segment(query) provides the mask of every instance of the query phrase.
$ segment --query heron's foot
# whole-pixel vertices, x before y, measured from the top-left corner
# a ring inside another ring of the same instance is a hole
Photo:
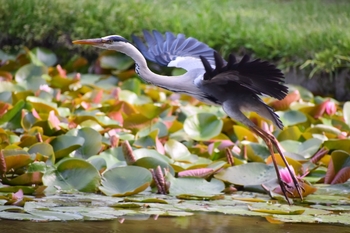
[[[303,181],[299,181],[297,177],[296,178],[295,174],[293,170],[292,172],[289,166],[287,167],[292,179],[292,184],[293,182],[294,187],[290,187],[290,185],[287,185],[291,188],[289,189],[293,189],[297,191],[298,197],[302,200],[303,200],[303,196],[302,193],[306,191],[305,190],[303,186],[303,185],[300,184],[300,182],[303,183]],[[293,194],[292,194],[293,196],[295,195]]]
[[[279,184],[283,195],[287,201],[289,205],[291,205],[290,198],[289,200],[288,194],[291,194],[289,195],[294,196],[293,192],[291,190],[292,187],[287,183],[281,180],[279,180]]]

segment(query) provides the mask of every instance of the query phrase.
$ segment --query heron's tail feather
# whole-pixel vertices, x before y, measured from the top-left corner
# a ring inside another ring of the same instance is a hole
[[[206,70],[204,77],[205,80],[210,80],[219,79],[225,77],[225,80],[229,82],[234,82],[246,88],[259,95],[264,94],[279,99],[283,99],[288,92],[288,87],[284,85],[285,81],[284,74],[274,65],[266,61],[263,61],[259,59],[254,60],[250,60],[250,56],[246,55],[238,62],[233,54],[230,54],[228,61],[225,65],[222,61],[224,61],[216,51],[214,55],[215,59],[216,65],[215,69],[209,67],[209,62],[204,62],[205,58],[201,57],[202,62]]]

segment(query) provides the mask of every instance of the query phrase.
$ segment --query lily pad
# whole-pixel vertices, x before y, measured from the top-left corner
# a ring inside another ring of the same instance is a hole
[[[173,160],[181,162],[195,162],[197,159],[197,157],[191,154],[188,150],[186,146],[175,140],[171,139],[169,140],[168,140],[164,146],[166,152]]]
[[[50,144],[51,144],[53,148],[55,153],[56,159],[61,159],[59,158],[67,157],[70,153],[79,148],[84,144],[85,140],[84,138],[76,136],[61,135],[51,141]]]
[[[247,163],[249,164],[244,164],[227,168],[222,170],[213,176],[223,181],[238,185],[245,186],[249,186],[260,185],[269,181],[272,179],[276,178],[276,173],[274,167],[261,163]]]
[[[57,62],[57,56],[51,51],[45,48],[41,48],[37,47],[38,48],[34,48],[31,52],[40,63],[48,67],[55,65]]]
[[[75,155],[77,157],[81,157],[85,159],[89,158],[90,156],[98,154],[98,153],[101,149],[102,143],[102,137],[100,133],[95,130],[91,128],[86,127],[86,128],[79,129],[77,136],[84,139],[84,142],[80,148],[76,150]]]
[[[144,168],[135,166],[128,166],[124,167],[116,167],[109,170],[103,173],[102,178],[102,182],[100,183],[103,185],[98,188],[107,195],[116,197],[133,195],[143,191],[149,186],[152,180],[152,175],[150,171]]]
[[[296,110],[288,110],[290,111],[280,112],[280,111],[276,113],[280,116],[281,121],[283,122],[284,126],[290,126],[305,122],[307,121],[307,118],[304,113],[301,112]]]
[[[46,186],[49,186],[48,191],[54,190],[54,187],[59,188],[62,190],[76,190],[86,192],[93,192],[97,191],[98,186],[100,182],[100,175],[94,166],[87,162],[81,159],[75,158],[67,158],[60,161],[56,164],[56,169],[46,173],[43,178],[43,181]]]
[[[195,195],[200,195],[204,196],[220,194],[223,190],[225,187],[224,183],[220,180],[216,179],[212,179],[208,182],[203,178],[190,177],[186,177],[176,178],[169,174],[168,174],[166,179],[170,184],[169,193],[172,195],[190,194]]]
[[[184,129],[187,134],[193,139],[200,141],[205,141],[210,139],[220,134],[223,124],[222,120],[218,119],[219,118],[215,115],[210,113],[198,113],[187,118],[184,123]]]

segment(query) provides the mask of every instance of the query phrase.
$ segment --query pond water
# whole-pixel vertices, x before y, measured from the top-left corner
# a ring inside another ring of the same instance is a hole
[[[64,222],[46,222],[42,223],[26,221],[20,221],[0,220],[0,233],[56,233],[60,232],[69,233],[121,233],[128,232],[132,233],[136,232],[151,233],[165,232],[170,233],[224,233],[228,232],[247,233],[276,233],[314,233],[318,232],[327,233],[350,233],[350,226],[345,226],[318,224],[293,224],[289,223],[281,224],[272,224],[267,222],[264,218],[256,217],[246,217],[230,215],[202,213],[187,217],[161,217],[157,219],[152,218],[132,217],[126,218],[122,224],[120,219],[111,221],[85,222],[80,221]]]

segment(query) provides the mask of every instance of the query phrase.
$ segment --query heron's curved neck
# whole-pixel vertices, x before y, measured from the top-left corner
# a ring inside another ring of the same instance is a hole
[[[187,85],[187,82],[192,82],[192,79],[189,79],[187,75],[173,76],[167,76],[159,75],[153,72],[148,68],[147,63],[145,58],[142,54],[136,47],[129,43],[125,43],[127,44],[123,47],[117,50],[121,52],[132,58],[136,64],[136,71],[141,78],[147,82],[160,87],[174,91],[180,91],[178,92],[186,91],[186,87],[194,85]],[[187,91],[192,91],[191,89]]]

